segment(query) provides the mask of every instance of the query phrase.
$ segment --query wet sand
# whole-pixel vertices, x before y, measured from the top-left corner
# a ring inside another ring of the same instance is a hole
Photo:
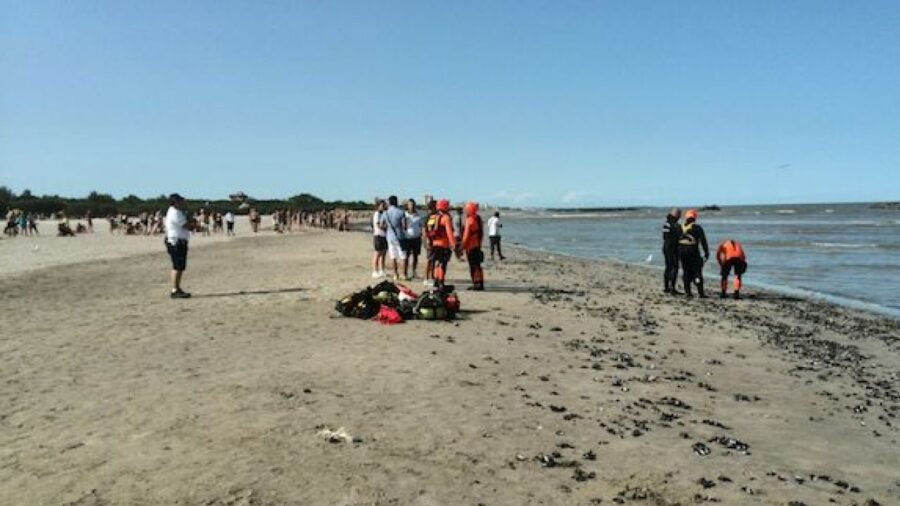
[[[757,292],[744,301],[682,300],[662,295],[657,273],[640,268],[511,250],[506,264],[487,263],[488,293],[461,292],[464,314],[453,323],[412,322],[392,327],[332,316],[334,299],[369,283],[369,235],[313,231],[285,236],[269,234],[223,242],[193,242],[185,284],[195,298],[176,302],[167,298],[167,259],[157,239],[120,257],[95,256],[82,238],[45,240],[70,262],[62,268],[4,260],[0,275],[0,304],[3,308],[0,351],[0,504],[414,504],[418,505],[625,504],[900,504],[900,323],[825,304]],[[331,443],[317,433],[344,428],[353,441]],[[454,261],[449,274],[462,286],[466,267]],[[17,246],[3,238],[0,251],[5,256]]]

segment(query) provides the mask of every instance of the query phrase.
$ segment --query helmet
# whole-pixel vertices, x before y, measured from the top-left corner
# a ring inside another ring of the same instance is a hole
[[[445,199],[442,199],[438,201],[437,206],[437,210],[439,211],[446,212],[450,210],[450,205],[449,200]]]
[[[479,209],[479,204],[475,202],[468,202],[465,207],[466,214],[470,215],[474,215],[478,213]]]
[[[692,220],[696,221],[699,217],[699,213],[696,210],[692,209],[687,211],[684,215],[685,220]]]

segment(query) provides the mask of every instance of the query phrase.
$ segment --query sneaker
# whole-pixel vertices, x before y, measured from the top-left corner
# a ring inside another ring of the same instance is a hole
[[[379,272],[375,271],[376,272],[372,272],[371,277],[374,279],[376,279],[382,276],[381,275]]]
[[[174,291],[173,290],[170,294],[170,298],[173,299],[183,299],[190,298],[191,294],[183,291],[179,289],[180,290]]]

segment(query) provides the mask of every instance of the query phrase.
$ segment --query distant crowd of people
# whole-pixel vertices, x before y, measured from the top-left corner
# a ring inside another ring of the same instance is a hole
[[[676,295],[682,294],[676,288],[679,266],[683,273],[683,285],[684,293],[688,298],[693,297],[693,288],[696,287],[700,298],[707,298],[704,286],[703,268],[710,255],[708,243],[704,229],[698,224],[699,214],[697,210],[689,210],[684,213],[684,221],[681,222],[682,214],[680,209],[674,207],[668,214],[662,228],[663,254],[665,260],[664,283],[664,292]],[[719,244],[716,255],[720,268],[720,298],[727,297],[728,282],[731,272],[735,273],[733,298],[741,299],[742,278],[748,267],[746,254],[740,242],[732,239],[726,239]]]
[[[17,210],[12,210],[7,213],[4,234],[8,236],[25,235],[39,235],[36,215]]]
[[[427,256],[424,272],[424,285],[440,288],[444,286],[449,263],[455,254],[457,259],[467,261],[473,290],[484,290],[484,274],[482,265],[485,259],[482,247],[485,231],[478,203],[472,202],[452,210],[449,200],[427,199],[425,214],[420,213],[414,199],[407,199],[401,209],[397,196],[391,196],[386,200],[378,200],[372,218],[373,241],[372,278],[386,277],[385,265],[387,256],[391,257],[394,280],[410,281],[417,277],[419,260],[423,247]],[[503,261],[500,233],[502,226],[499,212],[495,212],[487,224],[487,234],[490,238],[492,260],[496,254]]]
[[[272,214],[273,230],[278,233],[291,232],[302,227],[333,229],[340,231],[350,231],[353,211],[333,209],[329,210],[309,211],[284,208],[286,209],[276,209]],[[254,232],[258,232],[259,220],[259,214],[251,211],[251,223]]]

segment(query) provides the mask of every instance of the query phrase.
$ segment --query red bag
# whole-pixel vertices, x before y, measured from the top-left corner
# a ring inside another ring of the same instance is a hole
[[[448,312],[452,314],[459,313],[461,304],[457,294],[451,294],[446,297],[445,302],[445,306]]]
[[[378,315],[374,319],[383,325],[389,325],[400,324],[404,322],[403,318],[397,310],[386,305],[381,305]]]

